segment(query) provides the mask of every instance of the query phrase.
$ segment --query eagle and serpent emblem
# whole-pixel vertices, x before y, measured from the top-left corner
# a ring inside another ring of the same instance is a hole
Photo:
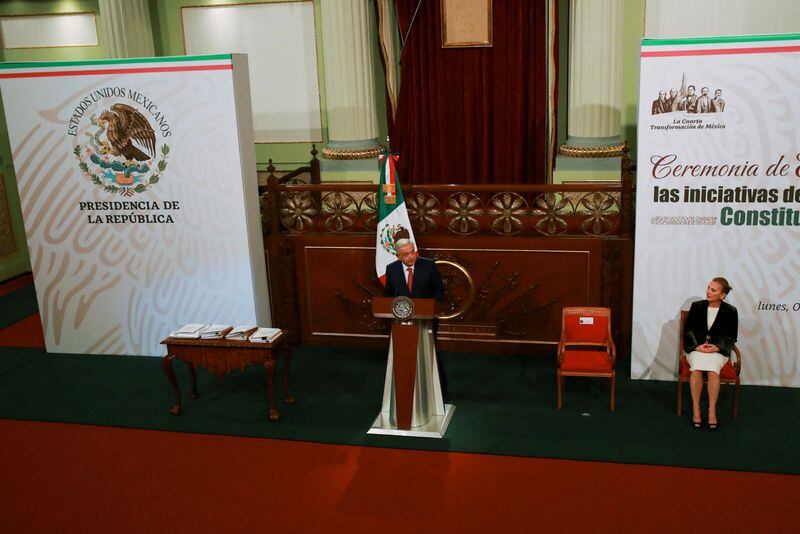
[[[88,139],[84,143],[74,147],[74,153],[78,160],[81,171],[97,186],[107,192],[129,196],[146,191],[151,186],[157,183],[166,169],[170,146],[163,144],[157,152],[155,131],[142,113],[135,108],[126,104],[116,103],[100,113],[99,117],[93,114],[90,118],[90,126],[83,132]]]

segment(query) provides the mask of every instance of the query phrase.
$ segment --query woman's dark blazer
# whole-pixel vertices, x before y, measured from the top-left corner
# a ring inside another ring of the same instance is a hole
[[[707,327],[708,300],[700,300],[692,303],[688,315],[684,329],[684,349],[687,354],[694,351],[698,345],[705,343],[706,337],[710,336],[710,343],[716,345],[719,349],[720,354],[729,357],[733,346],[737,340],[738,334],[738,313],[735,307],[722,301],[718,314],[710,330]]]

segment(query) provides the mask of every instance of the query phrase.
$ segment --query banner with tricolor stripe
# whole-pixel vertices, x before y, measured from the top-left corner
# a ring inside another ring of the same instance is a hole
[[[269,324],[269,302],[259,210],[247,57],[242,54],[127,59],[0,63],[0,88],[42,325],[48,352],[163,356],[165,348],[158,341],[186,323]]]
[[[232,54],[216,54],[214,55],[162,57],[145,58],[70,61],[20,62],[0,63],[0,79],[33,78],[56,78],[71,77],[84,78],[90,76],[125,75],[132,74],[167,74],[191,72],[233,70]]]
[[[396,169],[396,164],[399,158],[398,154],[394,154],[387,148],[386,152],[379,156],[380,172],[380,182],[378,194],[378,222],[376,236],[376,274],[382,285],[385,285],[385,274],[387,265],[396,260],[395,236],[401,229],[407,231],[411,240],[415,242],[414,236]]]
[[[676,351],[681,334],[679,311],[705,295],[705,289],[713,277],[724,276],[735,289],[724,301],[738,308],[738,346],[743,356],[740,378],[742,384],[800,387],[800,265],[797,260],[800,201],[798,182],[800,175],[800,93],[797,82],[800,71],[800,34],[646,40],[642,41],[639,95],[634,280],[631,368],[632,379],[675,380],[679,372]]]

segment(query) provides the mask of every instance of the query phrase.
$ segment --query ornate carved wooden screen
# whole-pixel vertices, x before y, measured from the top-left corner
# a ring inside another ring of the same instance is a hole
[[[403,188],[418,247],[423,255],[460,264],[469,271],[478,294],[470,311],[455,320],[442,322],[438,335],[443,349],[500,352],[553,352],[559,337],[561,310],[563,306],[608,306],[612,308],[613,330],[621,355],[627,354],[630,340],[633,244],[632,237],[632,185],[626,157],[623,161],[621,184],[585,185],[470,185],[428,185]],[[262,190],[263,221],[274,323],[292,331],[294,340],[317,345],[386,346],[389,325],[372,317],[369,303],[373,296],[383,294],[375,275],[376,185],[280,183],[273,175]],[[467,286],[457,269],[443,269],[448,303],[454,308],[463,304]]]

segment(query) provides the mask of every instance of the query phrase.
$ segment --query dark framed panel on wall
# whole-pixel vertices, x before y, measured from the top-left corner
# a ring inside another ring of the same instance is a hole
[[[477,47],[492,47],[492,0],[440,0],[440,4],[442,24],[442,48]]]

